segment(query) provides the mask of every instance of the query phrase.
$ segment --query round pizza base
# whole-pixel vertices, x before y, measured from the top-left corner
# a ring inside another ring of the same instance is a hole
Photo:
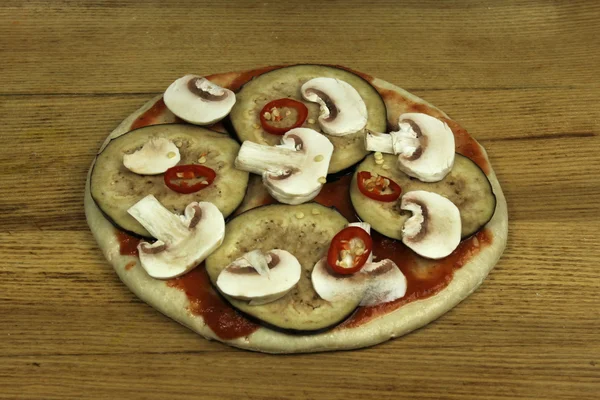
[[[221,340],[205,323],[201,316],[193,314],[188,308],[189,302],[184,292],[176,288],[167,286],[166,282],[152,278],[142,269],[136,256],[120,255],[120,246],[113,226],[103,215],[91,197],[88,178],[85,191],[85,209],[87,221],[94,236],[105,256],[120,278],[136,296],[164,314],[208,339],[218,340],[229,345],[249,350],[271,353],[302,353],[353,349],[371,346],[408,333],[433,321],[454,307],[478,288],[499,259],[506,245],[508,230],[508,218],[506,201],[499,183],[490,165],[487,175],[497,198],[495,214],[485,228],[492,238],[492,243],[484,247],[459,269],[455,271],[451,282],[436,294],[430,297],[408,303],[395,310],[355,327],[340,327],[323,333],[306,335],[288,334],[261,327],[248,336],[231,340]],[[447,118],[445,113],[419,98],[390,83],[375,78],[371,83],[381,90],[389,90],[399,94],[413,103],[425,105]],[[106,142],[127,132],[132,122],[159,100],[159,96],[147,103],[125,120],[111,133]],[[400,110],[386,101],[389,122],[397,121]],[[133,262],[137,264],[135,268],[124,268]],[[226,79],[233,73],[221,75]],[[482,148],[486,161],[488,156]]]

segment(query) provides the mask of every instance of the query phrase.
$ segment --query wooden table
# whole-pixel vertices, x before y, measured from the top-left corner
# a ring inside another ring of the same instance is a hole
[[[4,1],[0,6],[0,45],[2,64],[0,78],[0,163],[0,398],[123,398],[342,399],[442,399],[596,399],[600,397],[600,138],[600,65],[600,2],[549,2],[415,1],[402,4],[392,1],[286,2],[96,1]],[[236,350],[201,338],[140,302],[123,286],[103,258],[86,225],[82,204],[86,171],[103,139],[122,119],[180,75],[190,72],[205,74],[295,61],[343,64],[397,84],[439,106],[457,120],[487,148],[509,202],[510,241],[502,259],[479,290],[444,317],[406,337],[360,351],[293,356],[271,356]]]

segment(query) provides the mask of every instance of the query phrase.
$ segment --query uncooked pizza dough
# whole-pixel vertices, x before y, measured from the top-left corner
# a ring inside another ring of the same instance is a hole
[[[167,316],[193,330],[207,339],[214,339],[239,348],[271,353],[292,353],[313,352],[360,348],[373,345],[401,336],[427,324],[451,309],[473,292],[483,281],[499,259],[506,245],[508,226],[507,206],[502,190],[483,148],[443,112],[421,99],[392,84],[363,74],[362,77],[377,89],[387,106],[388,125],[394,127],[400,114],[407,112],[423,112],[444,120],[452,129],[456,139],[457,151],[470,158],[482,168],[490,182],[496,198],[495,212],[491,219],[479,233],[464,240],[459,247],[462,251],[460,259],[454,259],[453,275],[449,284],[431,296],[413,301],[408,300],[371,307],[361,307],[349,319],[337,326],[322,331],[303,333],[287,331],[260,324],[235,311],[210,286],[202,265],[194,269],[194,284],[208,294],[208,299],[219,305],[228,319],[232,316],[237,326],[236,332],[225,332],[198,310],[202,305],[196,300],[191,301],[181,287],[184,282],[152,279],[139,264],[138,256],[121,251],[122,242],[115,227],[100,210],[91,196],[89,174],[85,192],[85,213],[91,230],[106,258],[121,279],[135,295]],[[102,147],[101,151],[114,139],[137,127],[155,124],[180,122],[165,106],[160,95],[149,101],[120,124],[108,137]],[[236,90],[243,83],[261,70],[236,73],[217,74],[208,77],[212,82]],[[248,204],[260,205],[258,198],[244,199],[244,207],[249,208]],[[252,178],[247,196],[255,196],[260,190],[252,190]],[[225,132],[220,124],[215,129]]]

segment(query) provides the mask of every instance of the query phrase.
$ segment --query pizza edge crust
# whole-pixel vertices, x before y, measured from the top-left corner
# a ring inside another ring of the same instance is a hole
[[[500,258],[505,248],[508,234],[508,217],[506,200],[495,174],[490,164],[488,176],[497,199],[495,214],[485,228],[493,235],[492,243],[484,248],[455,273],[449,285],[431,297],[409,303],[389,313],[378,317],[357,327],[337,329],[318,334],[304,335],[288,334],[261,327],[249,336],[231,340],[222,340],[204,323],[203,318],[190,312],[188,308],[189,302],[183,291],[167,286],[166,282],[150,278],[140,265],[137,257],[121,255],[114,227],[104,216],[91,197],[89,184],[91,168],[86,183],[84,205],[88,224],[105,257],[115,270],[120,279],[136,296],[162,313],[208,339],[220,341],[237,348],[270,353],[301,353],[356,349],[375,345],[408,333],[433,321],[453,308],[478,288]],[[102,148],[112,139],[126,133],[132,122],[160,99],[160,94],[149,101],[127,118],[109,135]],[[393,90],[414,102],[425,104],[445,114],[434,106],[414,95],[386,81],[375,79],[373,85]],[[137,266],[128,270],[124,267],[134,261]],[[480,145],[488,162],[487,152]]]

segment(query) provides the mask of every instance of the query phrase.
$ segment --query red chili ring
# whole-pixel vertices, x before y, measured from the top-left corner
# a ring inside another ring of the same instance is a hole
[[[394,201],[399,198],[402,191],[401,187],[395,182],[391,179],[387,177],[383,176],[379,176],[380,178],[389,180],[389,185],[388,187],[391,191],[391,193],[381,194],[382,188],[376,184],[374,188],[370,190],[367,187],[366,181],[372,178],[372,174],[367,171],[360,171],[357,176],[357,184],[359,189],[361,193],[370,198],[376,200],[384,202],[390,202]]]
[[[170,168],[164,173],[164,181],[167,187],[176,192],[186,194],[193,193],[203,189],[211,185],[216,177],[216,172],[212,169],[205,166],[191,164],[189,165],[181,165]],[[205,179],[190,186],[186,181],[187,180],[198,179],[202,177]],[[174,182],[179,179],[179,182]]]
[[[308,115],[308,108],[301,102],[288,98],[282,98],[280,99],[274,100],[266,104],[261,110],[259,118],[263,129],[269,133],[277,135],[283,135],[290,130],[302,126]],[[270,124],[268,120],[264,116],[267,112],[271,113],[272,108],[284,108],[282,107],[292,108],[297,111],[297,115],[295,123],[288,127],[277,127]]]

